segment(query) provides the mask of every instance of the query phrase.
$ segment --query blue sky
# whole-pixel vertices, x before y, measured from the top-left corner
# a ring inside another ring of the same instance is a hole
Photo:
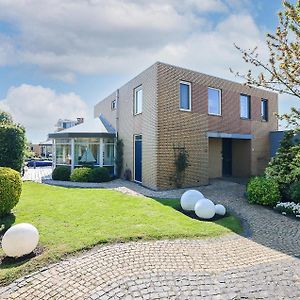
[[[266,32],[272,32],[277,24],[277,13],[281,6],[281,0],[151,0],[107,0],[53,0],[45,2],[34,0],[20,1],[0,0],[0,107],[11,112],[15,119],[25,125],[29,139],[34,142],[45,140],[48,132],[53,130],[56,120],[60,118],[73,118],[79,116],[92,117],[93,105],[147,67],[158,60],[229,79],[236,80],[229,71],[230,66],[236,70],[245,71],[247,67],[233,46],[236,43],[246,48],[258,45],[263,57],[265,57],[264,40]],[[287,112],[291,105],[299,105],[297,101],[283,95],[280,101],[280,112]]]

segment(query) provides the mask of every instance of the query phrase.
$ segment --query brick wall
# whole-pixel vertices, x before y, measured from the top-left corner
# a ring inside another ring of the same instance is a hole
[[[173,177],[175,173],[174,156],[173,146],[185,146],[188,152],[190,165],[186,172],[184,186],[194,186],[208,183],[209,173],[209,145],[206,131],[215,131],[229,133],[253,134],[254,138],[249,144],[251,154],[250,162],[252,174],[257,174],[262,172],[269,158],[269,132],[277,130],[277,120],[273,113],[277,111],[277,95],[260,89],[246,87],[241,84],[218,78],[193,71],[161,63],[156,63],[119,89],[119,101],[118,106],[119,112],[111,110],[111,102],[116,97],[115,92],[95,106],[95,117],[103,113],[113,126],[118,127],[119,135],[124,140],[124,168],[130,168],[133,172],[133,135],[142,133],[143,139],[143,166],[142,175],[143,185],[156,189],[165,189],[174,187]],[[179,84],[181,80],[192,82],[192,112],[179,111]],[[208,87],[218,88],[222,90],[222,116],[208,116]],[[143,85],[143,114],[133,117],[133,89],[139,85]],[[240,93],[251,95],[251,120],[241,120],[240,115]],[[260,117],[260,104],[261,98],[269,99],[269,122],[261,122]]]
[[[116,93],[112,94],[96,105],[94,111],[96,117],[102,112],[105,116],[118,131],[120,137],[124,143],[124,163],[123,170],[129,168],[134,176],[134,135],[142,134],[142,181],[145,186],[155,189],[157,186],[157,108],[156,104],[157,76],[157,65],[155,64],[128,82],[119,89],[119,98],[116,111],[111,111],[110,107],[111,103],[116,97]],[[142,84],[143,92],[143,113],[138,115],[133,115],[134,89]]]
[[[175,171],[174,162],[173,145],[184,144],[189,154],[190,165],[186,172],[184,186],[190,186],[208,183],[208,151],[209,145],[206,131],[213,131],[229,133],[254,134],[254,140],[247,145],[252,147],[249,164],[251,164],[251,174],[257,174],[262,172],[269,159],[269,144],[268,140],[269,132],[277,129],[277,120],[274,114],[277,110],[277,94],[255,88],[250,88],[238,83],[207,75],[193,71],[161,63],[158,63],[158,159],[158,183],[160,188],[167,188],[172,186],[170,179]],[[191,82],[192,86],[192,112],[179,111],[179,84],[181,80]],[[208,87],[222,89],[222,116],[214,116],[208,115]],[[240,93],[251,95],[251,120],[244,120],[240,118]],[[262,122],[260,118],[260,102],[263,97],[269,100],[269,122]]]

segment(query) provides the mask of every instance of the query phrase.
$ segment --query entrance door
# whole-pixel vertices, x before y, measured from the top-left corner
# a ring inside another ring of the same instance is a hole
[[[138,182],[142,182],[142,135],[138,135],[134,136],[134,180]]]
[[[232,176],[232,140],[230,139],[222,139],[222,175],[225,176]]]

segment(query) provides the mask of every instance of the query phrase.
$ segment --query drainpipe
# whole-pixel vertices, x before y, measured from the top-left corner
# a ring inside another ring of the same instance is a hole
[[[116,92],[116,134],[118,137],[119,127],[119,89],[117,89]]]
[[[117,89],[116,92],[116,139],[118,138],[119,132],[119,89]],[[116,143],[114,143],[114,152],[116,158]],[[116,163],[114,163],[114,173],[116,176]]]

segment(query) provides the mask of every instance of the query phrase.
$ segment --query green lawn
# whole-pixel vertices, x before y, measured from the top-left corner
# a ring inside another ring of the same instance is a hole
[[[183,237],[190,238],[197,237],[201,238],[219,236],[228,233],[232,230],[237,232],[241,231],[240,222],[232,216],[223,219],[216,222],[205,222],[192,219],[173,209],[180,204],[178,200],[156,200],[148,198],[125,195],[116,191],[95,189],[80,189],[56,187],[33,183],[25,181],[20,202],[14,210],[15,219],[10,217],[0,221],[0,225],[12,223],[28,222],[37,227],[40,233],[40,243],[44,248],[44,253],[22,264],[0,264],[0,283],[5,283],[19,276],[34,270],[38,267],[60,258],[65,254],[88,248],[100,243],[145,239],[178,238]]]

